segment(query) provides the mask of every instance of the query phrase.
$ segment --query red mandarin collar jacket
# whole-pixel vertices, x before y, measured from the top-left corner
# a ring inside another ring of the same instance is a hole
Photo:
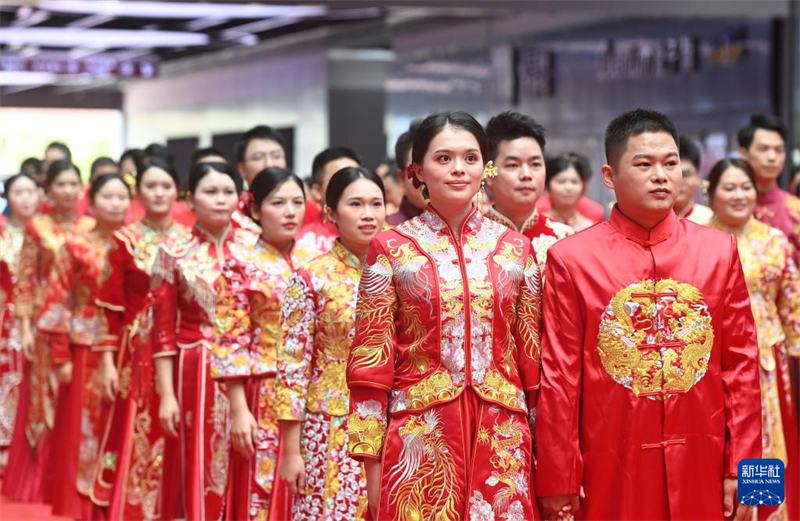
[[[722,478],[736,476],[739,459],[761,456],[761,408],[755,327],[735,240],[731,235],[678,218],[672,212],[649,232],[614,209],[610,220],[560,241],[549,249],[543,307],[542,379],[536,428],[538,446],[537,495],[577,494],[583,484],[587,496],[577,517],[589,519],[722,519]]]

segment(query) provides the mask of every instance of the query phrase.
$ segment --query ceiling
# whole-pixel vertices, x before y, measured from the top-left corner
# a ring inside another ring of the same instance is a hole
[[[335,7],[320,5],[285,5],[227,2],[188,2],[91,0],[59,0],[13,1],[1,0],[0,5],[0,86],[4,95],[47,85],[53,85],[69,89],[113,86],[121,79],[151,77],[157,75],[160,64],[180,59],[240,47],[253,47],[269,39],[310,30],[385,18],[385,9],[374,5]]]
[[[434,28],[451,24],[454,19],[513,20],[519,12],[535,13],[540,23],[566,12],[589,14],[606,12],[615,8],[627,11],[640,4],[626,0],[303,0],[291,2],[282,0],[257,1],[235,0],[190,1],[186,0],[0,0],[0,96],[15,103],[24,95],[36,94],[37,102],[54,97],[79,94],[80,103],[119,104],[121,81],[157,76],[162,65],[221,51],[259,47],[281,39],[321,30],[337,34],[358,33],[365,27],[371,30],[353,46],[389,49],[391,31],[405,31],[406,25],[424,23]],[[727,13],[734,6],[752,6],[752,2],[732,0],[724,2],[679,2],[679,8],[671,0],[647,2],[646,11],[662,6],[691,14],[691,6],[715,6]],[[788,0],[762,0],[755,9],[761,12],[769,5],[774,9],[785,9]],[[111,100],[102,101],[102,96],[112,96]]]

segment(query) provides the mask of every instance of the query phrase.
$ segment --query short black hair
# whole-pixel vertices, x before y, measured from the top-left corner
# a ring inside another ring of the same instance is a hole
[[[647,109],[639,108],[619,115],[610,122],[605,133],[605,149],[606,159],[609,164],[615,163],[626,147],[629,139],[634,136],[647,132],[666,132],[672,136],[677,147],[679,140],[678,130],[674,123],[665,115],[659,112]]]
[[[475,137],[479,147],[483,162],[488,162],[489,146],[485,130],[473,116],[463,111],[447,111],[432,114],[425,118],[420,125],[415,135],[412,147],[412,162],[421,165],[432,140],[448,126],[469,132]]]
[[[694,141],[682,135],[679,140],[679,153],[681,159],[691,162],[699,172],[700,166],[701,154],[699,148]]]
[[[21,164],[20,168],[20,172],[25,172],[28,170],[32,170],[32,173],[39,176],[42,172],[43,164],[41,160],[37,158],[33,157],[29,157],[24,160]]]
[[[217,156],[223,158],[227,163],[227,158],[225,154],[218,149],[214,147],[206,147],[204,148],[200,148],[194,151],[191,156],[191,165],[194,165],[200,162],[204,159],[208,157],[212,157]]]
[[[102,156],[95,159],[92,163],[90,169],[90,176],[94,174],[97,169],[102,167],[109,166],[117,166],[117,163],[112,159],[108,157]]]
[[[487,124],[486,131],[489,141],[489,157],[485,159],[496,161],[500,141],[512,141],[517,139],[526,137],[533,138],[539,145],[544,156],[546,142],[545,135],[545,128],[530,116],[518,112],[506,111],[491,118]]]
[[[412,149],[414,137],[422,121],[422,118],[411,121],[408,130],[399,136],[395,144],[395,159],[398,170],[399,170],[404,174],[408,166],[406,162],[409,152]]]
[[[326,190],[325,200],[329,208],[338,211],[338,206],[342,196],[347,187],[354,182],[360,179],[366,179],[376,184],[379,188],[385,200],[385,188],[382,179],[373,172],[366,168],[360,166],[358,167],[345,167],[336,172],[331,178]]]
[[[552,158],[546,161],[545,168],[545,182],[547,187],[557,175],[573,167],[585,185],[589,178],[583,166],[575,155],[571,154],[563,154],[563,155]]]
[[[250,142],[255,139],[268,139],[276,142],[285,150],[285,141],[281,133],[272,127],[265,125],[259,125],[250,129],[243,134],[236,144],[235,149],[236,158],[238,163],[244,162],[246,150]]]
[[[357,153],[352,149],[348,147],[329,147],[315,156],[312,165],[312,179],[314,184],[321,184],[325,167],[331,162],[339,159],[346,158],[351,159],[360,165],[361,160]]]
[[[53,162],[49,167],[46,174],[45,187],[49,188],[62,173],[66,171],[72,170],[76,172],[78,176],[79,182],[81,182],[80,171],[78,167],[68,160],[59,160]]]
[[[54,141],[49,144],[46,149],[47,150],[53,149],[57,149],[64,153],[66,157],[64,158],[68,161],[72,161],[72,156],[71,151],[67,145],[62,142]]]
[[[749,123],[740,129],[737,136],[738,142],[740,148],[749,149],[752,144],[755,134],[758,129],[763,129],[778,132],[785,144],[787,131],[786,127],[780,119],[775,114],[757,114],[751,116]]]

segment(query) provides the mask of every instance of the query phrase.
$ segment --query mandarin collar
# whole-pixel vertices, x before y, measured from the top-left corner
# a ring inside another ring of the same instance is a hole
[[[194,235],[206,241],[219,245],[224,243],[231,239],[236,229],[228,223],[220,237],[217,237],[211,233],[199,224],[195,224],[194,229]]]
[[[674,211],[670,211],[664,218],[649,231],[622,214],[622,213],[615,204],[608,222],[613,228],[631,240],[639,243],[645,246],[650,246],[666,240],[672,233],[678,218]]]
[[[164,226],[159,226],[151,220],[144,216],[140,221],[143,225],[155,231],[160,232],[164,232],[168,230],[173,226],[174,222],[171,217],[165,221]]]
[[[482,215],[477,207],[474,203],[466,216],[460,230],[451,230],[450,227],[435,207],[429,203],[427,209],[423,214],[427,223],[449,230],[454,237],[459,237],[465,233],[477,233],[480,227]]]
[[[517,228],[513,221],[496,209],[495,204],[490,208],[489,213],[493,219],[514,231],[521,233],[523,233],[536,225],[540,217],[538,210],[534,208],[533,213],[526,219],[521,228]]]
[[[336,239],[331,249],[331,253],[339,260],[343,263],[356,269],[361,269],[361,262],[354,254],[343,245],[339,239]]]

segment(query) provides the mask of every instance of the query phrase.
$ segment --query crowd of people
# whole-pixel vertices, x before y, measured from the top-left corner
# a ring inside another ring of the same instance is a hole
[[[395,155],[371,171],[349,147],[329,147],[314,158],[311,177],[304,180],[288,169],[283,137],[268,125],[244,132],[231,159],[211,147],[193,154],[184,193],[169,150],[157,144],[93,161],[86,186],[66,144],[52,143],[41,160],[31,158],[5,182],[6,216],[0,223],[0,449],[3,496],[16,501],[47,502],[55,515],[84,520],[460,520],[685,519],[800,520],[798,417],[793,387],[800,350],[800,199],[777,186],[786,158],[786,129],[774,115],[756,115],[738,134],[739,153],[714,165],[703,181],[700,150],[662,113],[640,108],[617,116],[606,129],[602,181],[617,197],[611,213],[584,195],[592,167],[582,154],[546,155],[545,129],[528,115],[504,111],[483,126],[465,112],[439,112],[414,122],[396,142]],[[786,467],[786,502],[756,507],[738,502],[737,465],[744,458],[779,458]]]

